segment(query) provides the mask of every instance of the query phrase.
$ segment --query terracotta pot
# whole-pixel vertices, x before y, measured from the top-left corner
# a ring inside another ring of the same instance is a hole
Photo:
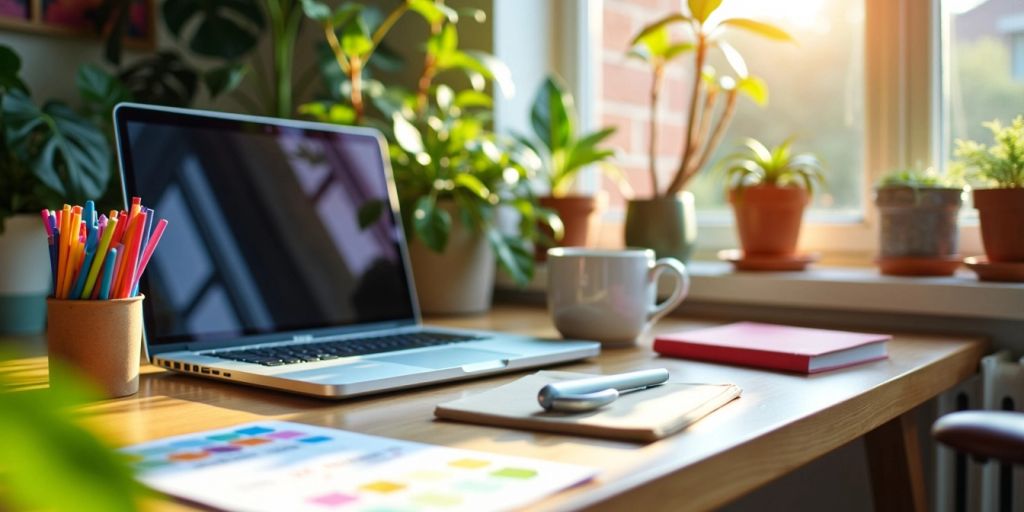
[[[990,262],[1024,262],[1024,188],[1007,188],[1005,189],[978,189],[973,192],[974,205],[979,212],[982,239],[987,257]]]
[[[552,247],[585,247],[589,245],[591,229],[598,210],[598,199],[593,196],[577,196],[554,197],[548,196],[539,198],[539,206],[555,211],[564,225],[564,237],[550,245],[538,242],[535,253],[536,259],[543,262],[546,258],[546,250]],[[549,229],[542,227],[542,232],[549,237],[553,236]]]
[[[140,295],[126,299],[104,300],[69,300],[47,299],[48,319],[47,333],[48,355],[51,366],[61,364],[92,382],[110,398],[135,394],[138,390],[142,335],[142,303],[144,296]],[[51,373],[50,387],[74,386],[76,382],[63,382],[61,373]]]
[[[808,192],[800,187],[782,187],[762,185],[732,189],[729,193],[729,200],[733,207],[741,244],[744,254],[762,256],[790,256],[795,254],[804,210],[810,199]]]
[[[43,332],[45,326],[46,298],[51,289],[51,275],[47,238],[38,214],[19,214],[5,218],[5,230],[0,236],[0,334],[37,334]]]
[[[467,229],[458,218],[454,204],[441,202],[439,206],[447,210],[452,216],[452,228],[445,251],[439,253],[430,249],[417,239],[411,240],[409,244],[411,266],[420,310],[423,314],[448,315],[470,314],[485,312],[491,308],[495,276],[496,258],[485,234]]]
[[[876,189],[875,203],[880,211],[880,258],[946,258],[958,254],[958,236],[957,215],[962,204],[961,189],[937,188],[916,188],[900,186]]]
[[[693,193],[685,191],[675,197],[659,197],[650,199],[630,200],[627,204],[624,236],[626,245],[630,247],[649,248],[654,250],[657,258],[673,257],[687,264],[696,245],[697,227]]]

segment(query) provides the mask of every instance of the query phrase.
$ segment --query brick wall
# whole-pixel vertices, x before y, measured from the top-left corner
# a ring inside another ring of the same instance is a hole
[[[648,171],[647,154],[649,135],[649,98],[652,76],[649,66],[645,62],[627,56],[630,40],[645,25],[668,14],[679,10],[680,0],[604,0],[603,25],[602,80],[603,96],[600,103],[603,125],[616,126],[617,130],[610,143],[621,152],[617,162],[640,198],[651,194],[651,182]],[[671,65],[667,70],[658,108],[658,157],[659,183],[662,189],[677,164],[683,136],[688,99],[685,95],[692,73],[693,59],[685,55]],[[621,210],[625,201],[616,187],[604,178],[612,210]]]

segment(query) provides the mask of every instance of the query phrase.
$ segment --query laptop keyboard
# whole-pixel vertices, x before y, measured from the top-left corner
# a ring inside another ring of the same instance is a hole
[[[322,342],[315,342],[273,347],[221,351],[205,354],[213,357],[268,366],[276,366],[334,359],[355,356],[473,341],[484,338],[480,336],[433,332],[416,332],[412,333]]]

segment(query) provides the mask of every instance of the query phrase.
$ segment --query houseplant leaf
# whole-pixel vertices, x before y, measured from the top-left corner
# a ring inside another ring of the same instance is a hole
[[[725,41],[719,41],[717,45],[728,63],[738,77],[741,79],[745,78],[749,75],[746,63],[741,54],[730,44]]]
[[[111,155],[106,139],[100,130],[62,103],[49,102],[39,109],[22,91],[11,91],[3,97],[3,117],[7,127],[6,142],[20,160],[27,162],[33,174],[46,186],[75,202],[98,197],[103,193],[110,177]]]
[[[521,237],[504,235],[495,228],[487,229],[488,239],[495,253],[499,264],[518,285],[527,285],[532,277],[533,263],[533,256],[527,249],[524,241]]]
[[[693,17],[701,23],[704,23],[710,16],[721,4],[723,0],[688,0],[688,6]]]
[[[436,252],[442,252],[447,245],[449,234],[451,230],[452,220],[450,214],[437,206],[435,195],[425,195],[418,200],[412,215],[416,235],[427,247]]]
[[[175,52],[165,51],[139,61],[122,71],[118,77],[136,100],[145,103],[184,107],[190,104],[197,91],[199,77],[198,72],[186,63]]]
[[[653,32],[665,29],[668,25],[682,22],[691,23],[695,20],[689,16],[679,13],[675,13],[664,17],[644,27],[634,38],[631,43],[631,46],[635,46],[639,41],[647,37]]]
[[[0,92],[13,89],[19,90],[28,93],[28,87],[20,80],[21,59],[15,52],[8,47],[0,45]]]
[[[741,93],[749,97],[757,104],[762,106],[768,103],[768,90],[766,85],[762,79],[754,76],[748,76],[739,80],[736,85],[736,89]]]
[[[401,148],[407,152],[415,154],[424,152],[424,145],[422,136],[415,126],[398,113],[393,114],[393,128],[396,141]]]
[[[754,33],[767,38],[782,41],[795,41],[793,37],[787,32],[780,28],[770,24],[750,19],[742,18],[731,18],[722,21],[719,26],[737,28]]]
[[[186,39],[190,49],[200,55],[230,60],[236,59],[247,53],[255,47],[264,26],[264,20],[260,6],[256,0],[165,0],[162,9],[163,16],[168,29],[179,39]],[[189,33],[187,28],[192,25],[196,27]]]
[[[211,97],[215,97],[235,89],[240,85],[249,69],[246,65],[238,63],[234,63],[209,70],[203,74],[203,79],[207,89]]]
[[[534,99],[531,111],[531,125],[536,136],[552,152],[565,148],[574,137],[575,130],[573,125],[575,117],[572,98],[566,91],[564,87],[553,78],[549,76],[542,85]]]
[[[116,104],[125,101],[130,101],[132,96],[129,90],[114,76],[98,66],[90,64],[84,64],[79,69],[76,75],[76,84],[85,109],[93,116],[103,117],[105,122],[109,122],[109,115]]]
[[[409,9],[417,13],[425,19],[431,25],[440,23],[447,21],[450,23],[457,23],[459,19],[458,13],[453,9],[442,4],[437,3],[432,0],[407,0],[407,4]]]

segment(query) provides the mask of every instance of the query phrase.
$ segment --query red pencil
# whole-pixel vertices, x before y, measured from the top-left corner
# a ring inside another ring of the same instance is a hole
[[[117,276],[116,288],[117,292],[113,297],[120,298],[127,298],[131,291],[129,282],[133,281],[141,245],[142,233],[144,228],[147,214],[140,211],[135,217],[131,223],[131,230],[128,236],[128,243],[126,251],[126,256],[122,263],[122,269]]]
[[[118,215],[118,223],[117,228],[110,243],[113,244],[121,243],[125,233],[127,230],[129,222],[127,222],[128,216],[127,212],[121,211]]]

